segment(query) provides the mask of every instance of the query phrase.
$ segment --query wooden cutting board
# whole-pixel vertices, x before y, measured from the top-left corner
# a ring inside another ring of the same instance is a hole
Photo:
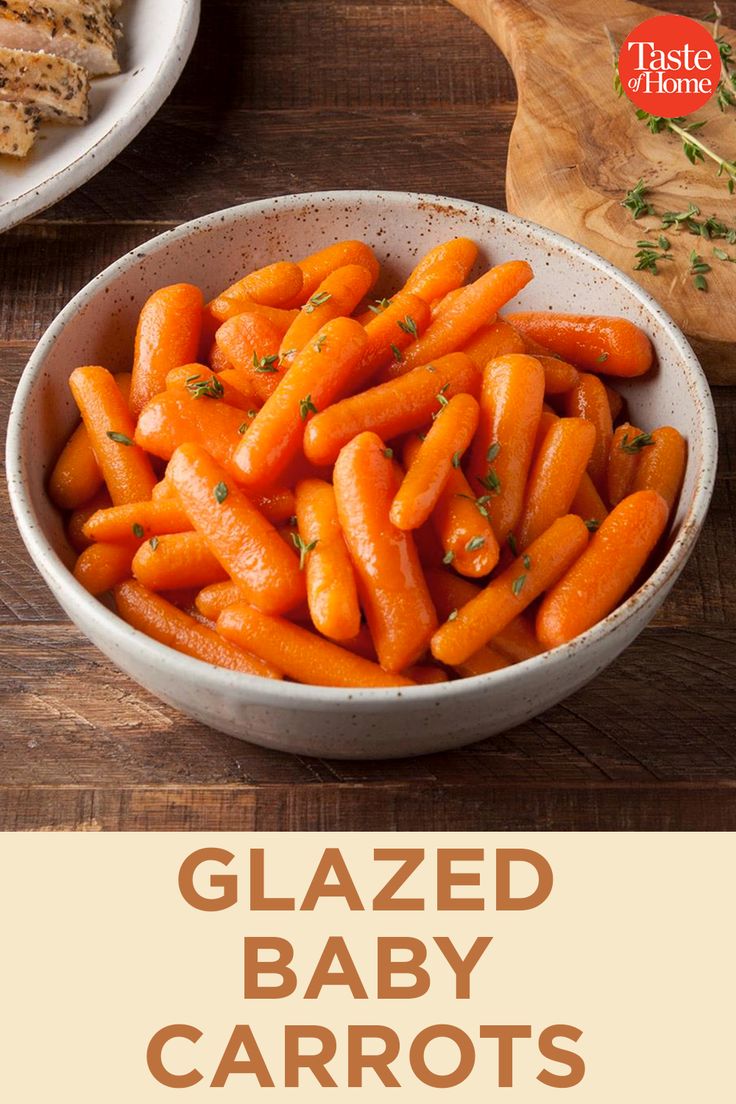
[[[611,52],[606,27],[618,45],[639,22],[662,12],[625,0],[608,0],[602,5],[586,0],[450,0],[489,33],[511,64],[518,87],[518,109],[509,144],[506,181],[507,209],[553,229],[588,246],[631,275],[662,304],[687,334],[713,383],[736,384],[736,265],[713,258],[714,244],[736,258],[736,247],[683,232],[666,231],[675,260],[660,264],[660,275],[634,271],[636,242],[647,237],[645,230],[660,226],[660,219],[648,216],[637,221],[620,204],[625,193],[642,177],[652,192],[648,197],[658,211],[684,211],[692,201],[705,217],[713,215],[730,226],[736,225],[736,195],[730,195],[713,162],[689,164],[679,140],[670,133],[651,134],[626,97],[617,97],[613,89]],[[701,135],[720,155],[732,159],[736,154],[736,108],[722,114],[714,103],[695,116],[710,120]],[[688,272],[693,248],[713,267],[707,292],[697,291]],[[736,47],[736,33],[726,30],[725,37]]]

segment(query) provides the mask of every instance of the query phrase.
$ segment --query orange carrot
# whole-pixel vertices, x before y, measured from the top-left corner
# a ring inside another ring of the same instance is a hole
[[[196,597],[196,609],[205,617],[214,623],[222,611],[230,606],[243,601],[244,596],[238,585],[230,580],[211,584],[200,590]]]
[[[509,324],[499,319],[490,324],[483,325],[463,347],[463,351],[472,359],[479,369],[485,368],[489,361],[505,354],[525,352],[524,341]]]
[[[525,354],[509,354],[491,361],[484,371],[480,403],[480,423],[471,454],[468,470],[469,481],[474,491],[489,496],[486,505],[494,532],[501,543],[515,528],[521,515],[524,493],[544,397],[544,374],[538,360]]]
[[[422,564],[436,566],[443,562],[450,563],[460,574],[477,578],[489,574],[498,563],[499,547],[488,518],[485,496],[476,497],[463,473],[462,468],[453,466],[431,516],[433,546],[427,550],[427,537],[424,526],[416,530],[415,536]],[[404,460],[407,467],[411,465],[420,447],[420,440],[410,436],[404,445]]]
[[[617,505],[593,536],[588,548],[544,598],[537,614],[537,636],[544,646],[552,648],[570,641],[607,616],[622,600],[636,579],[664,531],[668,515],[667,503],[654,491],[646,490],[630,495]]]
[[[621,394],[607,384],[605,384],[607,399],[608,397],[609,406],[613,423],[619,418],[623,411],[625,402]]]
[[[445,570],[432,569],[426,572],[426,578],[432,599],[439,617],[444,621],[449,617],[456,615],[457,610],[481,592],[479,588]],[[510,665],[512,661],[497,649],[494,641],[494,646],[484,645],[480,648],[463,663],[453,667],[457,674],[467,677],[499,670]]]
[[[253,271],[221,292],[218,297],[235,300],[248,300],[264,306],[283,308],[292,300],[298,297],[303,285],[303,273],[299,266],[291,262],[280,261]]]
[[[571,506],[571,511],[581,517],[586,523],[590,523],[589,527],[594,530],[605,518],[608,514],[608,510],[587,472],[584,472]]]
[[[342,447],[363,431],[373,431],[388,440],[401,434],[422,428],[441,407],[440,397],[448,399],[462,392],[477,394],[480,372],[464,353],[454,353],[411,371],[405,375],[338,402],[316,415],[307,427],[304,437],[304,450],[307,458],[317,465],[333,463]]]
[[[225,471],[198,445],[186,444],[177,449],[170,464],[168,474],[195,529],[203,535],[210,550],[231,577],[242,589],[246,599],[266,612],[282,613],[296,606],[305,596],[304,580],[297,557],[285,546],[278,533],[251,502],[233,485],[228,483]]]
[[[92,543],[84,534],[84,527],[89,519],[99,510],[111,507],[111,501],[106,488],[101,487],[99,491],[85,504],[71,514],[67,523],[67,536],[72,548],[79,554]]]
[[[212,371],[218,374],[225,370],[231,369],[232,365],[222,350],[220,350],[215,340],[213,340],[210,346],[209,352],[206,359]]]
[[[544,371],[545,379],[545,394],[550,395],[558,395],[569,391],[576,386],[579,376],[578,370],[563,360],[548,356],[541,355],[537,357]]]
[[[518,529],[518,547],[524,550],[558,518],[568,513],[590,458],[595,442],[595,428],[590,422],[575,418],[560,418],[551,425],[536,457],[529,475],[524,506]]]
[[[236,300],[221,297],[214,300],[205,307],[203,313],[203,340],[204,350],[209,349],[219,327],[227,321],[244,313],[254,314],[266,320],[279,330],[280,337],[285,333],[298,315],[298,310],[270,307],[259,304],[251,300],[242,299]]]
[[[281,382],[251,424],[238,449],[235,458],[240,480],[249,487],[264,487],[274,482],[298,452],[304,437],[305,425],[309,416],[334,402],[347,387],[364,354],[367,343],[364,329],[354,319],[336,318],[326,324],[312,341],[299,353]]]
[[[429,303],[438,298],[444,297],[450,292],[464,284],[477,258],[478,249],[474,242],[467,238],[459,237],[434,247],[426,254],[416,266],[405,283],[403,290],[419,296]]]
[[[662,497],[671,511],[678,497],[684,477],[687,453],[686,443],[680,432],[668,425],[654,430],[651,435],[653,444],[642,451],[633,486],[634,491],[647,490],[654,490]]]
[[[309,609],[315,628],[326,637],[340,641],[353,639],[360,630],[361,617],[354,571],[339,524],[333,487],[329,483],[313,479],[300,482],[296,489],[296,514],[299,534],[293,534],[306,560],[306,581]]]
[[[208,450],[216,460],[232,474],[237,473],[233,458],[251,422],[243,411],[216,399],[197,399],[180,391],[168,391],[153,398],[141,412],[135,432],[136,443],[148,452],[163,459],[169,460],[178,446],[186,442],[199,443]]]
[[[611,506],[615,506],[631,493],[642,450],[652,443],[651,435],[642,433],[640,429],[627,422],[615,429],[612,437],[606,472],[607,499]]]
[[[131,580],[115,588],[115,600],[119,615],[133,627],[158,641],[178,651],[213,665],[242,673],[277,679],[281,677],[280,671],[273,666],[237,647],[160,596],[151,592],[139,583]]]
[[[462,293],[464,289],[462,286],[458,286],[440,298],[434,299],[431,303],[431,318],[434,319],[448,309],[458,298]]]
[[[152,500],[103,509],[92,515],[84,527],[84,534],[89,540],[110,541],[120,541],[129,540],[133,537],[140,539],[147,539],[155,535],[185,532],[193,528],[178,499],[170,497],[156,501]]]
[[[543,592],[555,584],[582,553],[588,542],[588,532],[582,520],[573,514],[558,519],[530,545],[526,553],[517,559],[474,598],[460,609],[453,620],[447,620],[435,633],[432,639],[432,652],[436,659],[449,665],[460,664],[500,632]]]
[[[68,440],[57,461],[49,481],[49,494],[55,504],[62,509],[75,510],[85,505],[102,486],[103,477],[95,456],[86,426],[82,422]],[[129,373],[121,373],[115,376],[115,381],[127,405],[129,400],[131,377]]]
[[[302,287],[290,306],[300,306],[307,302],[326,278],[337,269],[349,265],[359,265],[368,270],[371,275],[371,288],[378,277],[379,266],[374,254],[370,247],[362,241],[348,240],[338,242],[312,254],[297,263],[302,271],[303,279]]]
[[[393,359],[400,358],[404,350],[418,334],[423,333],[429,322],[429,309],[425,301],[416,295],[401,291],[377,313],[371,313],[369,320],[364,324],[368,345],[355,379],[354,390],[363,385]]]
[[[470,395],[462,393],[446,400],[428,433],[412,461],[391,506],[390,517],[393,524],[404,530],[416,529],[426,521],[436,506],[453,468],[459,468],[461,458],[473,438],[478,424],[479,410],[477,401]]]
[[[211,368],[200,364],[189,364],[173,369],[166,375],[166,390],[176,390],[183,391],[193,398],[203,401],[214,399],[222,400],[225,404],[247,412],[257,400],[254,390],[245,391],[246,384],[242,380],[240,388],[231,383],[232,374],[215,374]]]
[[[264,401],[270,396],[283,376],[283,369],[278,358],[279,346],[283,333],[267,319],[257,314],[244,313],[229,320],[219,327],[216,334],[216,345],[230,363],[243,377],[253,391]]]
[[[563,402],[565,412],[569,417],[584,418],[595,426],[596,438],[588,469],[593,482],[600,493],[604,493],[606,484],[606,472],[613,431],[611,415],[604,385],[598,377],[587,373],[580,373],[576,386],[564,395]]]
[[[510,261],[492,268],[472,284],[468,285],[460,296],[438,317],[430,325],[424,334],[406,349],[402,361],[393,365],[389,370],[390,375],[400,375],[421,364],[425,364],[465,345],[481,326],[493,320],[495,313],[510,299],[514,298],[531,279],[533,274],[529,265],[522,261]]]
[[[342,449],[334,468],[334,487],[339,519],[359,582],[362,603],[381,666],[390,671],[398,672],[414,664],[425,650],[437,621],[412,537],[391,525],[389,514],[397,483],[393,462],[387,455],[383,441],[374,433],[361,433]]]
[[[227,608],[218,618],[217,631],[226,638],[253,652],[267,662],[276,665],[294,681],[321,686],[367,688],[404,687],[412,685],[410,680],[399,675],[388,673],[375,664],[282,618],[267,615],[244,603]]]
[[[110,590],[119,583],[129,578],[131,574],[131,566],[136,550],[136,544],[130,541],[122,543],[95,543],[86,548],[77,559],[74,569],[74,577],[90,594],[98,596]]]
[[[586,371],[624,377],[638,376],[649,370],[654,357],[650,340],[638,326],[624,318],[566,314],[551,312],[520,312],[507,315],[507,320],[524,335],[538,341],[554,353]]]
[[[347,265],[329,274],[307,301],[297,317],[282,338],[279,351],[281,359],[288,367],[294,359],[323,328],[330,321],[343,316],[349,316],[364,296],[372,284],[371,272],[359,265]]]
[[[134,442],[134,424],[127,405],[112,375],[104,368],[97,366],[85,366],[73,370],[69,383],[87,429],[92,447],[113,503],[119,505],[148,498],[156,481],[149,459]]]
[[[132,414],[137,415],[149,399],[164,390],[166,374],[170,369],[196,360],[202,325],[203,298],[200,290],[192,285],[182,283],[159,289],[152,294],[143,306],[138,323],[133,364],[130,403]]]
[[[210,550],[203,536],[191,529],[186,531],[167,534],[144,541],[136,553],[132,563],[132,574],[144,585],[152,591],[200,588],[227,579],[227,574]]]
[[[409,668],[405,674],[413,683],[420,685],[431,685],[443,683],[448,681],[449,677],[446,671],[439,667],[428,664],[423,665],[415,665]]]

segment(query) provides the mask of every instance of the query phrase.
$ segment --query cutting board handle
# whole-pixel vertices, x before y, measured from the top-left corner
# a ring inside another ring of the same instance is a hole
[[[560,7],[571,11],[577,6],[577,1],[552,3],[548,0],[450,0],[453,5],[468,16],[490,35],[511,63],[515,62],[517,47],[537,37],[541,28],[560,21]]]

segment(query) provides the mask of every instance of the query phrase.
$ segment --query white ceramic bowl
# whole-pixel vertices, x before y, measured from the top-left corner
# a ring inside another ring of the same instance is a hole
[[[606,667],[646,625],[683,569],[702,526],[712,492],[717,456],[716,423],[707,382],[685,338],[661,308],[627,276],[584,248],[555,233],[505,213],[471,203],[418,194],[379,192],[331,192],[279,197],[211,214],[157,237],[116,262],[84,288],[58,316],[39,343],[23,375],[10,416],[7,462],[11,501],[22,537],[43,577],[70,618],[117,665],[160,698],[210,726],[259,744],[303,754],[352,758],[397,757],[454,748],[508,729],[562,700]],[[674,424],[688,439],[689,457],[681,500],[663,560],[641,588],[610,616],[567,646],[495,673],[445,684],[397,690],[342,690],[268,681],[219,669],[174,652],[134,630],[77,584],[66,565],[70,560],[59,518],[45,495],[46,474],[77,418],[66,380],[75,365],[100,362],[115,371],[129,368],[136,317],[145,298],[158,286],[189,280],[211,295],[246,271],[279,258],[296,259],[339,238],[363,238],[374,246],[384,270],[377,294],[396,288],[420,255],[435,244],[458,234],[472,237],[482,249],[479,266],[515,258],[529,260],[537,275],[518,300],[523,307],[624,315],[647,330],[656,347],[659,367],[645,378],[621,383],[638,425]]]

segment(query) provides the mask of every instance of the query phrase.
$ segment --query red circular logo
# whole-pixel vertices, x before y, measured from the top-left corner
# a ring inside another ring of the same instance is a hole
[[[636,106],[653,115],[668,118],[688,115],[705,105],[716,90],[720,78],[721,62],[718,46],[707,29],[696,21],[680,15],[660,15],[642,22],[625,39],[619,54],[619,73],[624,92]]]

